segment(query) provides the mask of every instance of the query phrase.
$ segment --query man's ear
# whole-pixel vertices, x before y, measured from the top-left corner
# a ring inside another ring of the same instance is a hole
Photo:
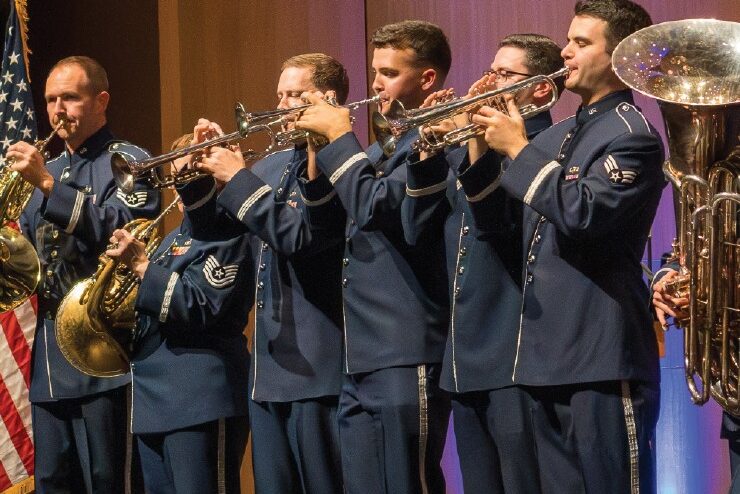
[[[95,98],[97,108],[99,113],[105,113],[110,99],[110,94],[106,91],[101,91]]]
[[[421,90],[426,91],[432,90],[437,82],[438,78],[438,74],[436,70],[432,68],[426,68],[422,73],[420,78],[421,84]]]
[[[533,99],[540,101],[547,101],[551,98],[552,88],[550,85],[544,82],[541,82],[537,84],[536,83],[533,94]]]

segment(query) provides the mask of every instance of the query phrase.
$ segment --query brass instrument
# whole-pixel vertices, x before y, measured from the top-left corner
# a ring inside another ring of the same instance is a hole
[[[56,337],[61,352],[71,365],[85,374],[96,377],[116,377],[129,371],[129,356],[133,350],[133,339],[136,328],[135,303],[138,291],[139,280],[126,266],[111,259],[103,253],[99,259],[98,269],[92,277],[77,282],[62,300],[56,315]],[[159,227],[163,219],[180,202],[177,197],[155,220],[135,219],[124,227],[137,239],[146,243],[145,251],[149,258],[161,242]]]
[[[40,280],[40,266],[37,254],[32,244],[18,231],[7,224],[17,222],[33,194],[34,186],[22,178],[19,172],[11,170],[14,160],[8,158],[0,167],[0,313],[12,310],[25,301],[35,290]],[[43,156],[48,144],[66,122],[66,118],[60,117],[59,121],[47,138],[35,142],[34,145]]]
[[[613,52],[612,62],[616,74],[631,88],[657,100],[666,126],[670,156],[663,166],[664,173],[676,188],[677,238],[673,244],[673,259],[680,263],[679,277],[665,287],[674,296],[689,296],[689,318],[677,323],[684,328],[684,356],[687,385],[693,402],[702,405],[712,396],[728,413],[740,416],[740,371],[738,365],[740,346],[740,245],[738,234],[738,221],[740,213],[740,34],[740,23],[706,19],[690,19],[654,25],[639,31],[624,39]]]
[[[111,164],[113,174],[119,188],[125,193],[133,192],[135,180],[145,177],[154,188],[163,188],[175,185],[181,185],[207,174],[196,169],[184,169],[175,174],[167,175],[160,169],[164,166],[169,165],[172,161],[198,152],[211,147],[231,144],[257,132],[267,132],[270,142],[266,149],[258,152],[249,150],[242,153],[246,160],[258,159],[278,148],[290,145],[310,137],[308,132],[296,129],[290,130],[277,130],[276,127],[283,124],[287,117],[295,116],[312,105],[308,104],[284,109],[271,110],[262,112],[247,112],[241,102],[235,105],[235,116],[238,130],[203,142],[171,151],[162,155],[142,160],[132,160],[123,153],[112,153]],[[362,105],[378,101],[378,96],[343,105],[343,107],[352,110]]]
[[[118,152],[113,153],[111,157],[111,167],[114,178],[119,188],[125,193],[131,193],[134,189],[135,180],[142,178],[147,179],[153,188],[162,188],[184,184],[207,174],[199,170],[187,168],[175,173],[168,175],[162,171],[162,167],[167,166],[173,161],[210,147],[227,145],[242,139],[251,134],[262,131],[267,132],[274,143],[273,131],[270,126],[263,123],[254,124],[240,102],[235,105],[235,117],[237,124],[237,131],[227,134],[193,145],[174,150],[162,155],[141,160],[133,160],[125,154]]]
[[[548,110],[558,101],[559,93],[555,80],[566,76],[569,70],[565,67],[549,75],[535,75],[506,87],[485,92],[469,98],[458,98],[426,108],[406,110],[398,100],[393,100],[388,111],[385,115],[375,111],[371,119],[375,136],[387,157],[394,153],[397,140],[401,135],[414,128],[418,129],[420,138],[412,146],[416,151],[436,152],[450,145],[458,144],[481,134],[485,130],[476,124],[470,124],[437,137],[429,128],[459,114],[466,113],[484,105],[492,106],[503,112],[508,114],[504,95],[509,94],[514,95],[519,91],[543,82],[551,86],[551,100],[539,106],[532,104],[524,105],[519,108],[522,118],[526,119]]]

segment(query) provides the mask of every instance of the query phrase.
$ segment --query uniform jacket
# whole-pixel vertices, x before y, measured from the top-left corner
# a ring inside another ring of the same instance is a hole
[[[512,162],[503,162],[503,175],[498,166],[488,166],[475,171],[472,165],[460,178],[468,197],[482,194],[483,199],[470,205],[476,222],[482,232],[495,225],[496,211],[485,205],[489,200],[483,190],[499,179],[501,188],[525,204],[523,226],[524,242],[523,299],[511,383],[534,385],[548,385],[628,379],[659,381],[657,346],[648,304],[648,289],[642,277],[640,262],[664,182],[661,170],[663,151],[659,136],[634,105],[630,91],[618,91],[591,105],[580,108],[577,114],[540,133]]]
[[[248,234],[237,235],[227,229],[214,227],[206,240],[192,239],[191,222],[202,220],[196,207],[187,212],[182,224],[165,238],[153,255],[140,285],[136,302],[138,314],[135,350],[131,365],[132,393],[132,432],[139,434],[167,432],[225,417],[247,414],[249,358],[246,339],[243,334],[253,300],[253,266]],[[188,204],[188,192],[181,190],[184,204]]]
[[[469,200],[475,201],[475,197],[468,198],[456,178],[461,168],[468,166],[467,147],[460,147],[446,155],[438,154],[424,161],[409,163],[407,195],[404,201],[404,226],[409,242],[425,241],[423,237],[438,236],[443,231],[446,247],[451,317],[441,377],[441,386],[449,391],[458,393],[499,388],[510,385],[519,323],[522,292],[522,205],[501,190],[496,193],[494,207],[499,211],[500,225],[484,235],[477,229],[470,210]],[[524,122],[530,139],[553,124],[549,113],[542,113]],[[490,159],[494,152],[488,152],[480,160]]]
[[[301,149],[291,149],[275,153],[259,161],[250,169],[237,172],[218,197],[218,203],[251,232],[256,264],[256,309],[251,377],[251,396],[253,400],[285,402],[338,394],[340,389],[342,350],[342,318],[340,276],[343,244],[341,235],[345,224],[344,212],[326,178],[317,180],[317,187],[323,187],[319,200],[307,204],[300,191],[298,184],[306,164],[306,151]],[[313,208],[315,223],[311,229],[305,212],[306,208]]]
[[[134,218],[155,216],[160,206],[159,193],[138,182],[132,194],[126,195],[117,188],[111,172],[110,159],[112,151],[122,152],[135,159],[141,159],[149,156],[145,150],[131,144],[116,140],[106,126],[87,139],[72,155],[67,151],[47,163],[47,169],[55,180],[51,195],[46,199],[39,190],[35,191],[20,220],[22,230],[34,245],[39,255],[42,275],[38,289],[39,317],[34,347],[30,399],[35,402],[80,397],[121,386],[129,381],[127,375],[116,378],[94,378],[83,374],[71,366],[60,352],[55,335],[54,320],[58,306],[64,296],[76,282],[93,275],[97,267],[99,255],[104,251],[113,230],[121,227]]]
[[[401,209],[406,187],[406,159],[416,134],[409,132],[400,139],[395,154],[386,160],[377,142],[364,152],[353,133],[347,133],[318,152],[319,166],[333,186],[349,217],[345,232],[345,253],[342,262],[342,282],[344,311],[345,345],[344,371],[350,374],[397,366],[442,362],[449,315],[445,272],[438,268],[445,263],[443,238],[432,239],[424,245],[413,246],[405,241],[402,224]],[[303,191],[309,200],[317,199],[308,186]]]

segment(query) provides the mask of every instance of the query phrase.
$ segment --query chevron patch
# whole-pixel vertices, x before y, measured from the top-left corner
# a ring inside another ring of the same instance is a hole
[[[618,184],[628,185],[633,183],[637,176],[637,172],[633,170],[621,170],[616,163],[613,157],[609,154],[604,163],[604,167],[611,182]]]
[[[124,193],[121,189],[118,189],[116,193],[116,197],[129,207],[141,207],[146,204],[147,196],[147,191],[135,191],[128,194]]]
[[[234,282],[239,268],[238,264],[230,265],[221,265],[213,255],[210,255],[207,259],[203,268],[203,272],[207,282],[213,287],[218,289],[225,288],[232,285]]]

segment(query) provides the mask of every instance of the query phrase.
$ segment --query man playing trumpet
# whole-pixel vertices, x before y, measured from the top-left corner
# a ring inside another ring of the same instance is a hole
[[[236,224],[254,234],[256,296],[253,359],[249,389],[249,400],[255,487],[259,493],[343,493],[336,414],[341,381],[342,321],[340,277],[345,217],[328,181],[316,168],[312,141],[297,134],[296,146],[267,156],[247,169],[239,149],[210,148],[201,158],[198,168],[226,184],[214,207],[225,209]],[[318,52],[291,57],[283,63],[277,87],[278,110],[286,110],[303,104],[300,95],[306,91],[331,94],[341,105],[347,98],[349,83],[344,67],[332,57]],[[194,130],[202,141],[211,130],[220,133],[220,127],[202,118]],[[300,192],[299,183],[310,179],[316,198],[310,201]],[[287,112],[282,131],[291,133],[295,116]]]

